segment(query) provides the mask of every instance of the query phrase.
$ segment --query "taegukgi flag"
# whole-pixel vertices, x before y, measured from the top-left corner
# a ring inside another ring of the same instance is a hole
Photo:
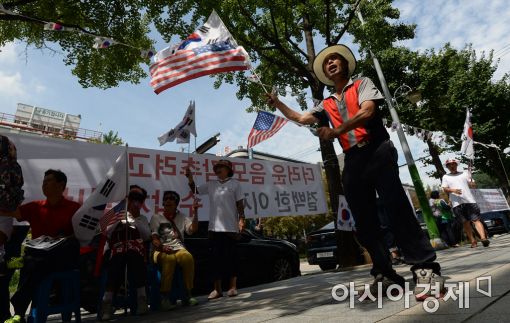
[[[471,114],[469,110],[470,109],[466,109],[466,116],[463,133],[461,139],[462,139],[461,154],[463,154],[466,158],[470,159],[474,159],[473,131],[472,129],[471,118]]]
[[[346,199],[344,195],[339,195],[339,204],[337,218],[338,223],[337,229],[343,231],[356,231],[354,217],[353,219],[352,213],[347,203]]]
[[[190,104],[181,122],[174,128],[168,131],[159,137],[158,138],[161,146],[167,142],[171,142],[175,140],[178,143],[190,143],[190,136],[192,133],[195,137],[197,136],[196,132],[195,111],[195,102],[190,100]]]
[[[248,55],[242,46],[238,46],[236,42],[214,9],[205,24],[178,44],[164,49],[158,52],[155,56],[155,63],[150,66],[151,84],[157,94],[169,88],[192,79],[207,75],[226,72],[246,70],[250,68],[250,60]]]
[[[121,154],[117,159],[115,163],[110,169],[103,180],[98,185],[96,189],[84,202],[78,211],[73,215],[72,222],[75,235],[82,245],[87,245],[92,239],[96,233],[101,219],[103,217],[105,208],[108,203],[121,201],[126,198],[128,182],[127,175],[127,147],[126,151]]]

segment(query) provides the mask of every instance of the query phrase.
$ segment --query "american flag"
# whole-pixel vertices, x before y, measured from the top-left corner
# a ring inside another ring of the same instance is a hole
[[[286,124],[288,120],[265,111],[259,111],[253,127],[248,137],[248,149],[267,139],[271,137],[276,133]]]
[[[250,68],[250,59],[243,47],[238,46],[230,33],[214,9],[207,21],[199,28],[180,43],[174,46],[162,50],[155,55],[155,63],[150,67],[151,81],[151,85],[157,94],[169,88],[189,80],[203,76],[217,73],[246,70]]]
[[[240,46],[236,47],[229,41],[223,41],[221,42],[207,45],[187,50],[185,49],[176,51],[175,53],[153,64],[150,69],[151,79],[151,85],[157,94],[169,88],[192,79],[207,75],[225,72],[238,71],[249,69],[250,65],[249,57],[244,48]]]
[[[107,227],[119,221],[125,217],[126,204],[126,200],[124,199],[102,216],[99,222],[102,233],[106,233],[106,231]]]

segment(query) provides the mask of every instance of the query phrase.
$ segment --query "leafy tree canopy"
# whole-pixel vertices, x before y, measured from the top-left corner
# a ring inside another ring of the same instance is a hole
[[[244,46],[249,53],[265,83],[275,85],[281,92],[289,85],[293,93],[298,93],[301,106],[305,108],[304,89],[311,89],[314,97],[321,98],[324,86],[319,83],[312,71],[312,63],[317,50],[340,42],[347,34],[364,49],[369,42],[373,48],[381,49],[391,47],[392,41],[413,38],[415,26],[398,23],[399,11],[391,6],[392,0],[364,1],[361,7],[366,18],[366,25],[362,27],[355,17],[353,8],[357,8],[361,1],[297,0],[278,0],[274,1],[252,0],[198,1],[128,0],[122,2],[110,0],[87,1],[43,0],[20,0],[3,3],[5,9],[43,21],[58,22],[64,26],[81,28],[97,35],[106,36],[138,48],[150,48],[154,43],[152,37],[156,31],[169,43],[174,35],[181,39],[189,34],[205,21],[214,8],[239,44]],[[105,51],[92,48],[92,37],[76,33],[44,31],[41,23],[24,17],[0,14],[0,46],[17,39],[35,47],[52,50],[52,44],[57,44],[64,53],[64,62],[72,67],[72,71],[83,87],[113,88],[123,81],[136,83],[146,76],[146,68],[142,63],[147,63],[136,49],[123,46],[112,46]],[[262,88],[247,81],[243,73],[216,75],[216,87],[223,82],[237,83],[239,89],[237,95],[239,99],[249,98],[257,108],[266,106],[261,100]]]

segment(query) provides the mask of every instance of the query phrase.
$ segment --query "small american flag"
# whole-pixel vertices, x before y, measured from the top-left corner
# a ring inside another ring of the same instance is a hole
[[[107,227],[119,221],[125,217],[126,203],[125,199],[124,199],[102,216],[99,222],[102,233],[106,233],[106,231]]]
[[[248,149],[267,139],[271,137],[276,133],[286,124],[288,120],[265,111],[259,111],[253,127],[248,137]]]

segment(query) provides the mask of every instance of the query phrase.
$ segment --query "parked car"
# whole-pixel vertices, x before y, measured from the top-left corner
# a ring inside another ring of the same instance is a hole
[[[508,233],[510,230],[510,209],[505,211],[496,211],[486,212],[481,214],[481,219],[484,224],[489,235],[493,235],[499,233]]]
[[[328,270],[335,269],[338,263],[337,258],[337,239],[335,233],[334,222],[331,222],[318,230],[309,233],[306,239],[307,255],[308,263],[312,265],[318,265],[323,270]]]

